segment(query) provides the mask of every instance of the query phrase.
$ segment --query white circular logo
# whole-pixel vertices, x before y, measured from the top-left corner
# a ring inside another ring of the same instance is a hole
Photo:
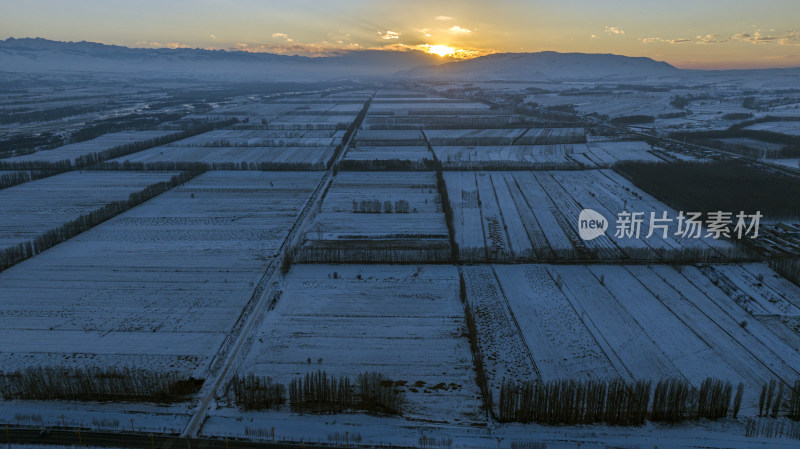
[[[580,212],[578,220],[578,228],[580,237],[585,240],[592,240],[604,234],[608,227],[608,220],[600,213],[591,209],[585,209]]]

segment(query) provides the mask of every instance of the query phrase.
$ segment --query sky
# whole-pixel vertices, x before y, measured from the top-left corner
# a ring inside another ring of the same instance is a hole
[[[532,52],[548,50],[563,52],[607,53],[650,57],[683,68],[714,69],[800,66],[800,0],[636,0],[482,0],[441,1],[429,0],[281,0],[159,0],[0,0],[0,38],[40,37],[65,41],[89,41],[137,47],[191,47],[323,56],[344,51],[369,49],[422,50],[460,59],[496,52]]]

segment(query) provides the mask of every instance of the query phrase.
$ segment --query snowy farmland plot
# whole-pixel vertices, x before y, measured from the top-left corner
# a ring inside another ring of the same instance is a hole
[[[425,146],[427,143],[421,131],[417,130],[359,130],[355,137],[355,143],[359,146]]]
[[[294,103],[264,102],[249,103],[249,104],[230,106],[216,109],[206,115],[202,118],[212,118],[220,120],[225,120],[235,118],[241,121],[246,121],[260,124],[262,120],[271,120],[276,119],[290,112],[302,107],[302,105]]]
[[[543,380],[600,378],[651,379],[677,378],[687,380],[696,388],[708,376],[746,385],[742,413],[756,413],[761,385],[773,379],[790,386],[800,373],[800,356],[795,345],[760,317],[796,317],[800,303],[800,288],[789,283],[762,264],[699,266],[643,265],[622,266],[602,265],[482,265],[463,268],[468,302],[472,308],[488,381],[496,400],[501,382],[532,378]],[[725,291],[727,287],[716,276],[726,276],[730,286],[745,292],[746,300],[737,301]],[[748,304],[773,304],[772,310],[764,311]],[[752,286],[760,273],[763,281],[758,288]],[[774,314],[778,315],[758,315],[754,312]]]
[[[201,167],[208,169],[310,170],[324,170],[333,158],[335,146],[270,146],[266,147],[240,146],[161,146],[111,160],[104,164],[109,167],[137,168],[146,170],[157,169],[194,169]]]
[[[326,194],[320,210],[304,237],[296,260],[304,262],[440,262],[450,259],[449,235],[434,173],[430,172],[348,172],[343,171],[338,173]]]
[[[333,376],[346,375],[353,379],[362,372],[378,372],[386,376],[406,398],[401,415],[405,417],[442,422],[473,422],[482,420],[480,393],[475,384],[472,358],[467,337],[462,304],[458,296],[458,273],[454,266],[442,265],[294,265],[282,286],[282,292],[275,308],[268,313],[254,334],[249,352],[239,369],[241,375],[253,373],[287,385],[296,377],[322,370]]]
[[[643,142],[594,142],[587,143],[540,145],[471,145],[467,146],[449,145],[436,145],[431,147],[445,170],[483,170],[502,169],[506,170],[557,169],[606,168],[620,161],[634,161],[663,162],[663,160],[653,154],[651,146]]]
[[[42,162],[53,163],[58,163],[62,161],[69,161],[73,163],[83,157],[89,156],[117,147],[134,144],[145,144],[149,142],[157,142],[179,133],[176,131],[132,131],[107,134],[87,141],[62,146],[49,150],[41,150],[34,153],[2,159],[2,163],[21,165],[28,163],[38,163]]]
[[[279,130],[345,130],[351,123],[357,114],[344,114],[326,115],[312,114],[306,115],[292,114],[288,114],[270,121],[267,125],[268,129]]]
[[[500,128],[513,126],[521,121],[518,116],[496,113],[492,114],[486,113],[477,114],[465,111],[458,111],[443,109],[440,114],[429,111],[418,111],[413,115],[404,115],[384,113],[368,114],[361,126],[365,129],[381,130],[386,129],[448,129],[471,128]]]
[[[323,147],[335,145],[340,141],[344,131],[328,130],[251,130],[226,129],[212,131],[171,143],[169,146],[184,147],[271,147],[296,146]]]
[[[344,130],[349,126],[363,107],[368,95],[355,92],[322,98],[318,95],[281,99],[277,99],[217,109],[210,113],[201,115],[201,118],[210,118],[221,120],[236,118],[241,122],[233,127],[240,130],[250,129],[255,130],[312,130],[329,131]]]
[[[434,147],[441,145],[459,145],[463,146],[494,145],[512,145],[518,139],[526,133],[527,129],[523,128],[499,128],[497,129],[457,129],[451,130],[439,129],[425,130],[425,135],[429,143]]]
[[[727,126],[724,112],[745,113],[743,94],[726,83],[666,84],[659,76],[636,86],[607,81],[430,83],[417,79],[399,84],[347,81],[290,92],[228,90],[191,85],[196,97],[162,95],[152,86],[142,87],[165,114],[192,114],[169,125],[174,131],[112,133],[94,140],[0,160],[0,263],[0,295],[0,426],[53,426],[121,432],[135,419],[134,432],[158,432],[184,436],[241,439],[350,447],[400,447],[426,449],[509,449],[645,447],[675,447],[779,447],[751,437],[755,419],[800,438],[800,421],[789,426],[794,384],[800,379],[800,293],[792,251],[794,224],[769,223],[760,252],[709,236],[706,215],[698,237],[678,235],[677,212],[621,175],[624,161],[653,162],[649,180],[682,159],[727,159],[725,153],[660,136],[669,120],[683,129]],[[39,135],[0,127],[7,154],[31,152],[23,146],[83,129],[88,113],[75,120],[29,124]],[[744,388],[739,418],[731,407],[715,417],[703,410],[709,377]],[[165,381],[154,392],[102,394],[68,386],[86,379],[133,379],[146,387]],[[777,419],[758,416],[762,386],[779,384],[784,406]],[[617,236],[618,219],[623,211],[643,214],[638,235]],[[586,208],[607,220],[608,227],[590,239],[580,221]],[[753,95],[755,120],[786,101]],[[748,128],[787,135],[794,124],[776,119]],[[627,125],[646,118],[631,115],[651,115],[654,134],[639,138]],[[4,114],[17,108],[15,86],[0,101]],[[650,215],[675,219],[663,235]],[[636,388],[648,382],[646,411],[641,409]],[[26,382],[38,373],[54,373],[55,382]],[[54,93],[57,98],[82,98],[82,89]],[[185,131],[176,129],[201,117],[207,124]],[[654,404],[670,395],[670,417]],[[674,380],[677,389],[664,394],[662,380]],[[12,160],[30,161],[31,167],[8,165]],[[641,420],[615,418],[639,413]],[[686,184],[669,181],[667,191]]]
[[[368,113],[362,124],[362,128],[378,130],[396,130],[468,128],[500,128],[509,126],[519,121],[519,117],[509,114],[490,110],[485,104],[456,99],[428,96],[424,93],[409,91],[378,91],[373,100]]]
[[[132,367],[205,379],[211,359],[253,295],[259,281],[321,178],[317,173],[238,172],[208,172],[16,266],[0,273],[3,312],[0,316],[0,339],[3,343],[0,361],[4,371],[44,366],[103,367]]]
[[[414,99],[381,99],[378,95],[370,107],[370,114],[374,116],[429,115],[473,115],[492,114],[488,105],[472,102],[466,102],[461,100],[426,97]]]
[[[780,121],[776,122],[768,122],[753,124],[743,129],[757,131],[766,131],[772,133],[789,135],[794,136],[800,136],[800,121]]]
[[[476,146],[438,145],[431,147],[445,170],[530,169],[557,169],[580,168],[582,165],[574,160],[571,156],[584,150],[586,146],[582,144],[570,145],[490,145]]]
[[[438,129],[424,130],[427,139],[433,147],[444,145],[475,146],[532,145],[548,145],[586,143],[586,136],[583,128],[498,128],[496,129]]]
[[[434,158],[427,146],[421,145],[410,145],[404,146],[396,145],[374,146],[360,146],[352,145],[348,148],[341,165],[341,169],[357,169],[359,168],[368,169],[376,167],[394,167],[398,168],[401,166],[417,169],[432,169]]]
[[[66,224],[98,210],[112,203],[126,201],[134,194],[156,184],[170,181],[177,172],[111,172],[95,171],[79,172],[73,171],[21,184],[0,190],[0,253],[12,247],[34,241],[38,237],[52,230],[60,228]]]
[[[578,232],[578,217],[582,209],[593,209],[612,221],[622,211],[640,211],[646,214],[643,237],[647,234],[650,211],[660,216],[666,210],[671,217],[677,216],[677,212],[636,188],[633,184],[611,170],[573,170],[569,171],[493,172],[445,172],[444,177],[454,217],[455,239],[461,261],[477,261],[587,260],[594,258],[617,260],[637,259],[652,260],[703,260],[735,256],[739,253],[726,241],[709,238],[685,238],[668,233],[666,239],[658,232],[647,238],[616,238],[613,226],[606,235],[587,241],[580,238]]]

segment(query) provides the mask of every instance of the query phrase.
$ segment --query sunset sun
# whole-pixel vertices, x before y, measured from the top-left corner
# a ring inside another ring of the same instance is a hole
[[[427,51],[430,53],[435,54],[442,57],[454,54],[456,50],[452,47],[445,45],[432,45],[427,47]]]

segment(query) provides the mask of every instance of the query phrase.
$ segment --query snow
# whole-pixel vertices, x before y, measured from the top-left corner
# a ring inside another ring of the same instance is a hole
[[[49,150],[41,150],[34,153],[2,159],[6,162],[12,163],[17,162],[36,162],[40,161],[49,162],[58,162],[64,160],[75,161],[81,157],[93,154],[116,147],[132,143],[149,141],[154,139],[176,134],[176,131],[130,131],[128,132],[122,132],[106,134],[96,138],[86,141],[62,146]]]
[[[344,158],[347,161],[355,160],[360,161],[387,160],[403,160],[419,162],[426,160],[433,160],[433,156],[426,146],[413,146],[385,145],[383,146],[351,146],[347,151]]]
[[[400,388],[406,395],[405,416],[434,421],[471,422],[479,419],[479,393],[473,377],[472,359],[465,333],[463,306],[458,298],[458,275],[455,267],[442,265],[402,266],[370,265],[294,265],[281,287],[282,294],[274,309],[268,313],[254,334],[251,350],[239,370],[240,374],[254,373],[288,385],[294,377],[324,369],[329,375],[348,375],[353,381],[360,372],[376,371],[395,381],[404,381]]]
[[[142,190],[151,185],[168,181],[177,172],[166,172],[152,173],[115,171],[111,172],[95,171],[79,172],[73,171],[25,183],[0,190],[0,249],[31,240],[42,234],[116,201],[127,201],[131,194]]]
[[[339,172],[323,201],[321,209],[305,235],[305,243],[297,260],[312,262],[340,261],[345,262],[369,261],[378,262],[414,261],[431,262],[447,259],[450,254],[448,232],[436,184],[436,178],[432,172]],[[380,212],[356,212],[361,201],[378,201]],[[398,201],[408,201],[408,213],[400,213],[395,210]],[[393,210],[387,213],[383,204],[388,201]],[[397,261],[383,257],[400,257]]]
[[[506,296],[510,310],[535,361],[541,377],[544,381],[571,378],[579,379],[592,378],[613,378],[619,376],[599,345],[574,310],[564,293],[558,289],[543,265],[495,265],[493,268]]]
[[[611,170],[546,171],[518,172],[445,172],[444,176],[455,217],[455,236],[463,261],[531,261],[558,258],[580,259],[601,258],[613,260],[620,259],[681,260],[685,248],[708,253],[709,257],[719,256],[718,251],[728,254],[735,253],[733,245],[725,241],[708,238],[684,238],[673,235],[676,228],[664,240],[658,231],[647,238],[650,212],[655,212],[658,218],[665,210],[673,220],[678,213],[654,198],[647,195]],[[578,217],[582,209],[595,209],[609,220],[609,228],[604,235],[588,242],[578,236]],[[615,236],[615,224],[618,214],[624,211],[645,213],[640,238],[619,238]],[[482,222],[482,230],[477,230],[477,222]]]
[[[333,159],[334,147],[324,147],[308,146],[304,147],[286,146],[256,147],[252,146],[242,147],[230,146],[224,147],[198,146],[194,147],[162,146],[124,156],[110,161],[124,164],[125,162],[140,163],[157,166],[165,164],[193,164],[200,163],[212,167],[216,164],[254,165],[267,164],[274,170],[282,166],[289,169],[300,165],[322,170]]]
[[[289,231],[320,177],[310,173],[234,172],[208,172],[0,274],[4,311],[0,320],[0,341],[4,342],[0,363],[7,370],[36,366],[128,366],[173,371],[203,379],[211,358],[252,296],[256,284]]]
[[[211,131],[174,142],[167,146],[184,147],[322,147],[335,146],[341,139],[344,133],[343,131],[314,130],[297,131],[283,130],[248,130],[227,129]]]
[[[746,127],[745,130],[760,131],[766,131],[774,133],[791,135],[794,136],[800,136],[800,121],[779,121],[775,122],[764,122],[751,125]]]

